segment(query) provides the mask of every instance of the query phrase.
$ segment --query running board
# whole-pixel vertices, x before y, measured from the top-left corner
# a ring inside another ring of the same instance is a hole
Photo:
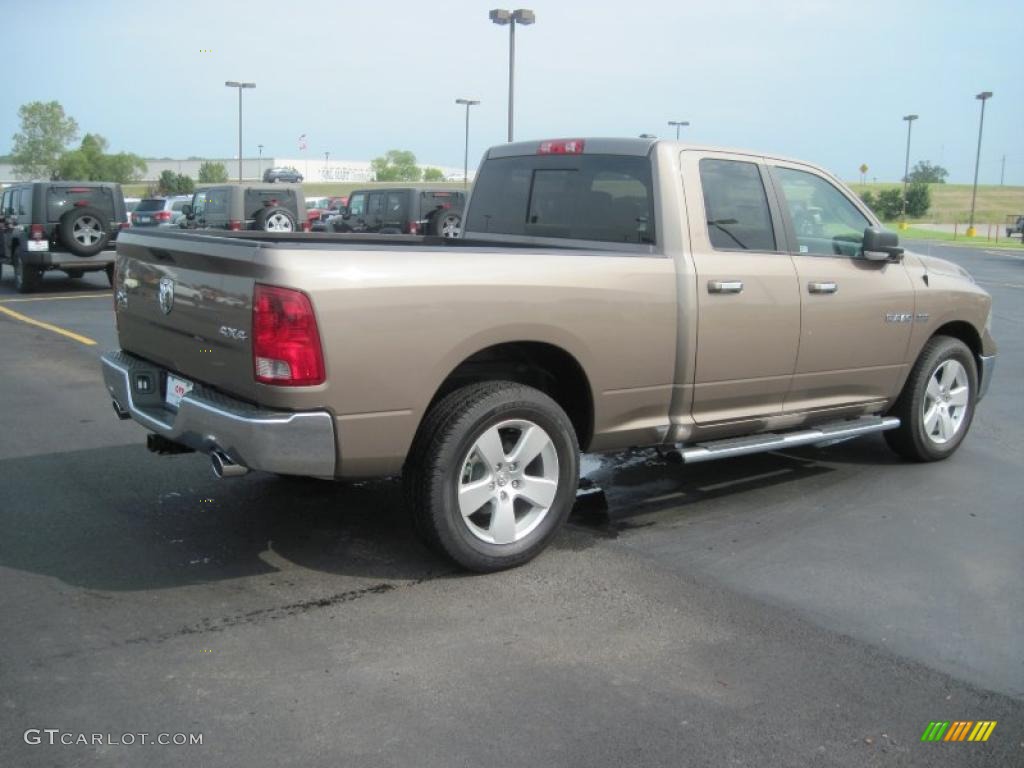
[[[678,447],[684,463],[696,463],[769,451],[779,450],[812,444],[832,444],[867,434],[879,432],[900,427],[900,419],[893,417],[866,416],[855,419],[826,423],[810,429],[779,433],[765,433],[746,437],[732,438]]]

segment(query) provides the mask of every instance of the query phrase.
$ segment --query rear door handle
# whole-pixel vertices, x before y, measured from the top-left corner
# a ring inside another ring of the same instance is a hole
[[[710,280],[707,287],[709,293],[718,293],[722,294],[727,293],[741,293],[744,284],[740,281],[724,281]]]
[[[838,288],[837,283],[833,282],[810,282],[808,285],[808,291],[813,294],[833,294],[837,292]]]

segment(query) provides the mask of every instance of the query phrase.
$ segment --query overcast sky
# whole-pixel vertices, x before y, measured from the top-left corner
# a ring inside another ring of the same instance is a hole
[[[916,112],[911,160],[928,159],[949,168],[952,182],[972,181],[981,90],[995,92],[986,109],[980,182],[998,184],[1001,155],[1006,154],[1006,183],[1024,184],[1024,18],[1021,0],[987,0],[978,4],[947,0],[631,0],[535,0],[536,24],[517,31],[516,138],[673,135],[668,119],[690,120],[684,136],[696,142],[777,152],[821,163],[845,179],[856,179],[861,162],[869,164],[869,177],[892,181],[902,176],[907,113]],[[8,151],[20,103],[58,99],[84,130],[100,132],[113,148],[150,156],[235,156],[237,144],[237,93],[222,85],[228,78],[256,81],[257,89],[245,93],[245,153],[297,158],[297,136],[307,134],[310,158],[368,159],[390,148],[412,149],[421,162],[461,166],[464,112],[453,103],[460,95],[484,101],[473,110],[470,161],[474,165],[485,147],[506,139],[508,33],[487,20],[491,2],[413,0],[274,2],[270,0],[142,2],[56,0],[4,1],[5,50],[8,66],[0,118],[0,151]]]

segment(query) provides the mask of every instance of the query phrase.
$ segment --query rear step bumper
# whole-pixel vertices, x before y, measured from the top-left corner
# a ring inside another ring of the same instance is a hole
[[[223,465],[287,474],[323,477],[334,477],[336,467],[334,419],[327,411],[288,412],[263,409],[234,399],[198,384],[183,398],[177,411],[163,404],[160,382],[164,381],[166,371],[138,357],[119,350],[103,354],[102,361],[104,380],[118,416],[125,414],[146,428],[170,441],[227,460]],[[141,394],[132,389],[139,377],[148,378],[150,392]]]
[[[900,419],[893,417],[865,416],[860,418],[833,422],[802,430],[782,433],[768,433],[745,437],[720,440],[680,447],[679,451],[685,463],[695,463],[820,443],[831,443],[900,427]]]

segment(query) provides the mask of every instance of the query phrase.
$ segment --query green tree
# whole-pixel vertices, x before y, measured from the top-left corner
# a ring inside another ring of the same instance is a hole
[[[437,182],[445,180],[444,174],[440,169],[433,167],[425,167],[422,172],[422,180],[426,182]]]
[[[190,176],[182,174],[176,174],[172,171],[168,169],[163,171],[160,176],[157,185],[157,190],[159,194],[168,196],[172,195],[191,194],[194,190],[194,183]]]
[[[208,161],[201,164],[198,173],[198,181],[201,183],[224,183],[228,181],[228,173],[226,168],[223,163]]]
[[[930,207],[930,191],[927,183],[914,182],[909,185],[907,190],[906,207],[906,211],[908,216],[916,218],[922,217],[926,215]]]
[[[377,181],[419,181],[422,177],[422,171],[416,164],[415,154],[410,151],[398,150],[389,150],[384,156],[373,159],[371,163]]]
[[[63,180],[103,181],[123,183],[137,179],[146,168],[145,161],[136,155],[129,153],[107,154],[108,141],[103,137],[92,133],[85,135],[78,149],[65,152],[61,155],[51,178]]]
[[[948,173],[946,169],[936,164],[932,164],[928,161],[921,160],[917,162],[908,174],[907,181],[911,183],[917,182],[926,183],[945,183]]]
[[[22,129],[13,136],[12,156],[15,174],[28,178],[50,178],[57,168],[57,164],[67,145],[78,137],[78,125],[73,118],[65,114],[63,107],[57,101],[45,102],[35,101],[23,105],[18,109]]]

